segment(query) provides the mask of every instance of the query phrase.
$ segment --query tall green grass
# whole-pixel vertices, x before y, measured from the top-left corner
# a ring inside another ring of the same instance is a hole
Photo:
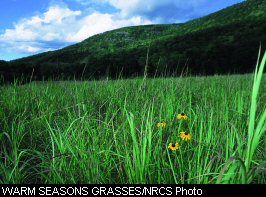
[[[263,71],[265,66],[266,60],[266,53],[265,53],[262,60],[259,66],[259,62],[260,56],[258,57],[258,61],[256,67],[252,91],[251,99],[251,103],[249,113],[248,128],[246,134],[248,139],[247,144],[247,148],[243,151],[239,150],[237,156],[231,157],[227,162],[220,175],[218,179],[218,183],[222,182],[227,183],[234,182],[246,184],[247,183],[251,183],[258,174],[263,170],[265,171],[266,161],[260,164],[256,162],[256,159],[254,159],[255,152],[258,151],[258,145],[265,135],[266,127],[266,111],[265,106],[261,113],[257,113],[257,108],[262,106],[258,106],[258,96],[261,83],[263,75]],[[241,143],[241,138],[237,137],[238,144]]]
[[[266,151],[265,122],[266,110],[266,81],[263,72],[266,54],[258,67],[254,75],[236,75],[205,77],[190,77],[170,78],[93,81],[34,82],[24,85],[13,85],[0,87],[0,131],[1,135],[0,150],[0,183],[266,183],[265,169]],[[178,133],[184,129],[189,130],[192,135],[192,140],[188,143],[181,140]],[[181,123],[177,118],[177,113],[185,112],[188,116],[188,120]],[[181,147],[175,151],[167,149],[169,142],[176,143],[177,140]],[[165,120],[166,128],[157,128],[157,123]]]

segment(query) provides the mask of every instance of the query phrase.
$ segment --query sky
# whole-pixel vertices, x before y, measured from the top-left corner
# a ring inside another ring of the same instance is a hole
[[[245,0],[0,0],[0,60],[5,60],[7,61],[48,51],[59,49],[81,41],[96,34],[126,26],[130,26],[154,24],[163,24],[180,23],[204,16],[222,9],[237,3],[243,2]]]

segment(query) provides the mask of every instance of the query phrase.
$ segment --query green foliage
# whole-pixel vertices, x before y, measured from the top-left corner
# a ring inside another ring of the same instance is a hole
[[[242,183],[266,183],[265,168],[266,153],[265,149],[266,135],[261,135],[261,128],[265,130],[265,120],[266,99],[265,95],[266,87],[265,75],[256,74],[256,88],[261,77],[260,89],[256,99],[258,107],[256,113],[255,124],[252,143],[248,140],[251,132],[248,121],[251,114],[247,113],[254,98],[251,95],[254,75],[238,75],[226,76],[173,78],[139,79],[72,82],[65,81],[51,82],[34,82],[24,85],[9,85],[0,87],[0,107],[1,111],[0,130],[2,137],[0,144],[0,183],[214,183],[219,182]],[[167,149],[171,136],[179,136],[178,132],[184,128],[188,129],[193,137],[188,144],[180,142],[180,149],[173,151]],[[243,168],[243,157],[248,150],[255,150],[250,160],[250,168]],[[181,127],[176,115],[184,111],[188,115],[188,119]],[[157,128],[157,122],[166,121],[166,128]]]
[[[246,184],[247,183],[251,183],[258,174],[262,170],[265,163],[259,164],[261,165],[256,165],[254,158],[256,151],[258,151],[258,147],[261,141],[265,135],[266,127],[266,109],[262,109],[261,113],[257,113],[257,108],[259,89],[260,88],[263,75],[263,71],[266,63],[266,52],[259,67],[259,61],[256,67],[252,91],[250,111],[249,110],[248,131],[246,134],[248,139],[247,146],[247,150],[241,151],[241,148],[239,147],[240,151],[237,152],[241,153],[237,156],[231,157],[227,162],[223,168],[220,174],[218,179],[218,183],[231,183],[233,182]],[[241,144],[241,141],[238,137],[237,142]],[[255,117],[258,116],[258,118]]]

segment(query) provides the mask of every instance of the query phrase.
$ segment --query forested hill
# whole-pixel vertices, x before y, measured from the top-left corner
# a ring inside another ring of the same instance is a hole
[[[204,17],[181,24],[153,25],[129,27],[118,29],[93,36],[77,44],[55,51],[43,53],[9,62],[0,61],[0,72],[4,75],[5,81],[22,75],[26,78],[33,74],[34,79],[61,78],[79,78],[82,76],[85,78],[97,78],[107,76],[114,78],[120,75],[127,77],[143,75],[145,68],[148,52],[148,75],[151,76],[164,74],[174,75],[178,75],[185,69],[192,74],[209,74],[242,73],[252,72],[255,66],[260,44],[263,51],[266,47],[266,0],[247,0],[247,1],[237,4]]]

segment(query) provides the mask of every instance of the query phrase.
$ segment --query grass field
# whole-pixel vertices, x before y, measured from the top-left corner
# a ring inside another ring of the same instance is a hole
[[[254,83],[254,75],[236,75],[205,77],[191,77],[169,78],[90,81],[33,82],[25,85],[12,85],[0,87],[0,179],[0,183],[262,183],[266,184],[266,138],[265,134],[266,102],[266,81],[261,68]],[[190,134],[191,140],[184,141],[179,134],[184,131]],[[183,112],[188,116],[187,121],[176,117]],[[175,147],[167,148],[171,142]],[[175,146],[177,142],[179,147]]]

